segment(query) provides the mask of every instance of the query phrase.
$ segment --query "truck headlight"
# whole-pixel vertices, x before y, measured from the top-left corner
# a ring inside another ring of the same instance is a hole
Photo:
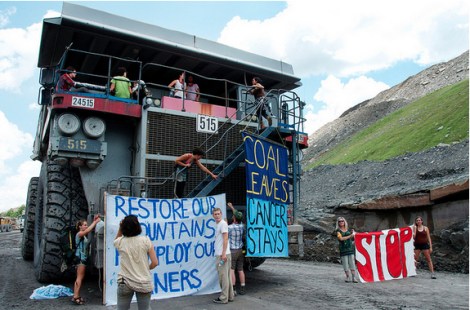
[[[91,116],[93,117],[89,117],[84,121],[83,126],[83,130],[86,136],[90,138],[94,138],[94,139],[98,138],[104,134],[106,128],[103,120],[97,117]]]
[[[70,136],[76,133],[80,128],[80,121],[78,117],[73,114],[65,113],[60,116],[59,117],[57,123],[59,129],[62,134],[66,136]]]

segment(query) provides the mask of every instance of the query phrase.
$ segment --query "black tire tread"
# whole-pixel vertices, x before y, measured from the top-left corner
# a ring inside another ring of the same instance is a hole
[[[35,214],[38,184],[39,182],[39,177],[33,177],[30,181],[28,187],[27,197],[26,204],[24,225],[22,238],[21,251],[23,259],[29,261],[33,260],[34,256],[34,236]]]
[[[41,231],[39,251],[35,264],[35,271],[36,277],[39,282],[46,282],[55,281],[61,279],[62,273],[60,269],[62,262],[62,253],[60,241],[60,237],[64,229],[70,225],[70,211],[72,214],[72,226],[80,219],[86,219],[88,212],[86,201],[78,170],[75,168],[63,167],[52,162],[47,164],[47,170],[44,191],[44,196],[45,200],[41,211],[43,212],[42,217],[43,221]],[[73,177],[71,177],[69,168],[72,169]]]

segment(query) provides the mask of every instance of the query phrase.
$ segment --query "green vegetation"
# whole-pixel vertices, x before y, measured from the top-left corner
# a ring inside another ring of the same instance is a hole
[[[18,218],[25,210],[25,205],[21,205],[20,207],[9,209],[8,211],[0,213],[1,216],[9,217],[14,218]]]
[[[321,164],[339,164],[354,163],[364,160],[381,161],[411,152],[419,152],[443,143],[459,142],[469,138],[469,83],[468,79],[459,83],[442,88],[400,109],[378,121],[322,155],[306,169],[310,169]]]

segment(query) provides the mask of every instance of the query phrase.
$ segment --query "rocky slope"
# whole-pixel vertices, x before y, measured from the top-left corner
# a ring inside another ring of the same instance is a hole
[[[468,78],[469,74],[469,51],[445,63],[437,64],[409,78],[403,82],[380,93],[376,97],[358,104],[345,112],[337,119],[323,126],[309,138],[309,147],[304,155],[304,161],[307,163],[313,160],[320,154],[327,151],[336,145],[362,129],[374,123],[388,114],[395,111],[419,98],[445,86],[454,84]]]
[[[451,184],[456,184],[468,181],[469,146],[468,140],[450,145],[441,145],[419,153],[411,153],[382,162],[373,162],[365,161],[350,165],[323,165],[303,173],[301,184],[300,206],[297,216],[298,222],[304,226],[305,234],[306,258],[321,261],[338,261],[337,240],[332,234],[336,217],[340,215],[356,220],[351,223],[356,228],[364,223],[361,228],[370,231],[392,228],[406,224],[420,212],[431,212],[425,208],[363,211],[355,207],[386,197],[399,197],[420,193]],[[451,61],[433,66],[380,94],[374,98],[364,102],[345,112],[341,117],[318,130],[310,139],[308,148],[304,158],[304,165],[320,154],[372,123],[418,98],[442,87],[456,83],[468,77],[468,51]],[[458,197],[454,199],[467,201],[466,214],[461,220],[441,229],[437,229],[432,237],[435,243],[435,264],[437,269],[468,273],[468,191],[466,197]]]
[[[357,231],[373,231],[406,226],[402,218],[407,217],[412,220],[418,214],[429,214],[428,208],[395,209],[381,211],[359,210],[354,207],[380,198],[401,196],[424,192],[447,184],[460,183],[468,180],[469,147],[468,140],[454,145],[443,145],[418,153],[410,153],[381,163],[364,161],[353,165],[325,165],[305,172],[302,178],[300,204],[298,219],[299,224],[303,225],[305,231],[306,259],[310,260],[335,262],[339,259],[337,251],[337,240],[333,233],[337,216],[344,216]],[[468,273],[468,244],[469,224],[467,215],[462,214],[462,220],[440,230],[434,230],[433,239],[435,256],[434,265],[440,270]],[[368,223],[358,228],[363,221]]]

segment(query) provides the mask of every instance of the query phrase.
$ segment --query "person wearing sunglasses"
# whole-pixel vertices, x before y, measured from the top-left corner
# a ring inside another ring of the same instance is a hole
[[[336,223],[336,233],[339,243],[339,248],[341,260],[346,277],[344,282],[349,282],[358,283],[356,276],[355,267],[355,256],[354,258],[355,250],[353,240],[355,233],[353,229],[349,230],[347,221],[342,217],[338,217]],[[349,276],[351,272],[351,277]]]

